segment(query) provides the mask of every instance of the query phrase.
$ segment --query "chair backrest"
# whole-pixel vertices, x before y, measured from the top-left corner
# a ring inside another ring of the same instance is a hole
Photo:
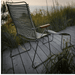
[[[33,23],[33,25],[32,18],[31,18],[30,11],[29,11],[29,7],[28,4],[26,2],[23,2],[22,4],[21,2],[18,3],[17,1],[16,3],[14,2],[12,3],[12,2],[7,2],[6,4],[7,4],[8,10],[11,17],[15,25],[17,31],[17,34],[19,34],[27,38],[29,38],[29,39],[35,39],[36,38],[36,34],[35,33],[37,32],[35,30],[32,30],[32,28],[35,28]],[[20,3],[21,3],[21,4]]]

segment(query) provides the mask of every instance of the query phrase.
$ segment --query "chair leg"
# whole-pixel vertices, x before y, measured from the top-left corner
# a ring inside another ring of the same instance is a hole
[[[44,36],[42,39],[42,43],[44,44]]]
[[[51,50],[50,46],[49,35],[48,36],[48,42],[49,46],[50,56],[51,54]]]
[[[50,41],[48,40],[47,42],[43,42],[43,44],[45,44],[49,42],[52,42],[54,37],[54,34],[52,34],[52,37]],[[49,35],[48,34],[48,36],[49,36]]]
[[[12,50],[10,56],[11,57],[13,57],[26,52],[29,51],[30,51],[31,48],[31,45],[29,40],[30,48],[30,49],[27,50],[14,55],[12,55]],[[24,45],[25,49],[26,49],[25,45]],[[24,42],[23,40],[23,45],[24,43]],[[15,36],[15,38],[16,38],[16,37]],[[17,44],[16,43],[16,45],[17,45]]]
[[[34,63],[35,57],[37,52],[38,42],[37,40],[36,48],[33,59],[32,63],[32,67],[35,68]]]
[[[48,61],[50,57],[44,61],[36,66],[34,64],[35,57],[37,52],[38,42],[37,40],[37,42],[36,49],[34,55],[32,63],[32,66],[34,69],[43,64],[47,61]],[[48,40],[49,46],[50,55],[51,57],[51,50],[50,46],[49,35],[48,36]]]
[[[61,35],[61,49],[64,49],[62,47],[62,43],[63,35]]]
[[[24,46],[26,50],[27,53],[28,50],[29,52],[31,48],[31,45],[29,40],[30,48],[30,49],[27,50],[25,44]]]
[[[63,37],[67,35],[62,35],[61,36],[61,48],[63,51],[64,47],[64,42]],[[70,47],[71,45],[71,35],[68,35],[70,38]]]

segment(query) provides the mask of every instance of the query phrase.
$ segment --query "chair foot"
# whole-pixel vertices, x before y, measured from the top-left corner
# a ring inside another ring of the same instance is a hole
[[[20,53],[14,55],[10,55],[11,58],[20,54],[30,51],[30,49],[25,51],[24,51]]]
[[[38,67],[48,61],[51,57],[52,56],[49,57],[44,61],[36,66],[34,66],[33,62],[32,64],[32,68],[36,69]]]

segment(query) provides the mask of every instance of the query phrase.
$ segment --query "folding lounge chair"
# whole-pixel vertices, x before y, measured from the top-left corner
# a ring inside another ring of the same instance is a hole
[[[35,27],[32,20],[30,13],[28,4],[25,2],[6,2],[8,9],[9,12],[12,19],[14,23],[16,28],[17,33],[18,37],[19,35],[24,37],[26,38],[22,38],[21,36],[21,38],[26,40],[26,41],[30,42],[31,41],[36,41],[37,42],[36,45],[37,43],[36,48],[34,55],[32,63],[32,67],[35,68],[36,68],[48,60],[49,58],[44,61],[36,66],[34,64],[35,57],[37,52],[38,43],[39,39],[43,37],[48,36],[48,40],[47,43],[49,43],[49,48],[50,54],[51,56],[50,42],[54,41],[53,40],[53,35],[61,35],[61,50],[62,48],[63,36],[70,36],[70,45],[71,43],[71,38],[70,34],[64,33],[56,33],[52,31],[47,29],[50,25],[51,24],[46,24],[38,27],[38,28],[35,28]],[[41,34],[35,31],[39,28],[46,28],[45,29],[42,34]],[[52,34],[52,40],[49,41],[49,36],[48,35],[50,34],[44,34],[44,32],[46,32]],[[30,45],[30,49],[25,51],[26,52],[30,50],[31,48],[31,44],[29,43]],[[15,54],[14,56],[16,56]],[[12,55],[11,57],[13,57]]]
[[[37,28],[35,28],[35,27],[31,18],[31,17],[28,4],[25,2],[6,2],[9,13],[13,21],[16,28],[17,33],[18,37],[19,35],[24,37],[26,37],[21,39],[25,39],[25,40],[30,42],[31,41],[36,41],[37,43],[35,44],[37,44],[33,59],[32,63],[32,67],[35,68],[36,68],[45,62],[46,60],[38,65],[36,67],[34,64],[35,57],[37,52],[38,43],[39,39],[45,36],[48,36],[48,41],[49,41],[49,37],[48,34],[42,34],[46,31],[47,33],[47,28],[51,25],[49,24],[43,25]],[[37,32],[36,33],[36,29],[38,29],[39,28],[46,28],[44,32],[41,34]],[[50,46],[50,42],[47,43],[49,43],[49,50],[51,54]],[[12,57],[16,56],[15,54],[14,56],[10,56]],[[30,43],[30,47],[31,49],[31,45]],[[27,51],[31,50],[29,49],[30,50],[25,50]]]

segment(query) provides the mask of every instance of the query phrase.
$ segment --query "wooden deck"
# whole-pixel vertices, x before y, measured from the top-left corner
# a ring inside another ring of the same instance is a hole
[[[3,57],[2,62],[2,73],[5,74],[14,74],[12,73],[19,74],[39,74],[44,73],[43,70],[44,66],[45,68],[44,64],[43,64],[37,68],[35,69],[32,68],[32,60],[33,58],[36,45],[36,42],[31,42],[32,47],[30,51],[26,52],[23,51],[25,51],[24,46],[24,45],[21,46],[20,44],[19,47],[15,49],[12,50],[12,55],[19,54],[17,53],[25,52],[14,57],[10,58],[10,49],[5,50],[3,53],[2,59]],[[39,64],[40,63],[46,59],[47,59],[47,57],[49,54],[49,48],[48,43],[44,44],[42,42],[42,37],[39,42],[37,53],[37,54],[35,58],[35,65]],[[52,54],[57,54],[61,52],[62,52],[61,47],[61,36],[57,35],[54,35],[54,39],[53,42],[50,43],[51,49]],[[65,32],[66,32],[70,34],[71,34],[71,42],[74,46],[75,44],[75,26],[70,26],[72,27],[69,27],[64,30],[59,32],[59,33],[62,32],[60,33]],[[28,43],[25,43],[27,50],[29,47]],[[45,37],[44,40],[47,41],[47,37]],[[50,38],[51,40],[51,36],[49,36]]]

